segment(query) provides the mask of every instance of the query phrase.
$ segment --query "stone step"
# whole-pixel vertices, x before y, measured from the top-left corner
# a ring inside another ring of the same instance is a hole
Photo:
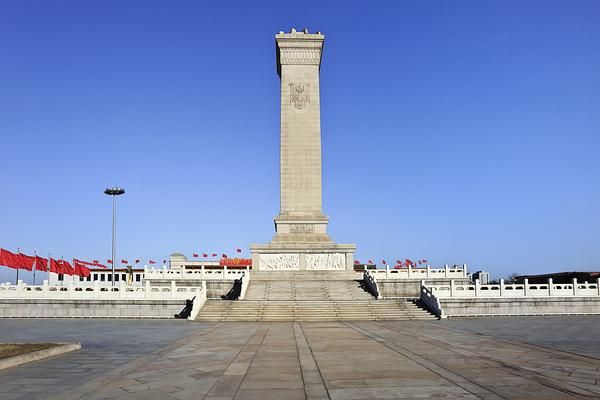
[[[434,315],[416,305],[413,301],[391,300],[354,300],[332,301],[249,301],[245,300],[237,301],[209,300],[205,304],[196,320],[207,321],[330,321],[353,320],[400,320],[423,319],[435,319]]]

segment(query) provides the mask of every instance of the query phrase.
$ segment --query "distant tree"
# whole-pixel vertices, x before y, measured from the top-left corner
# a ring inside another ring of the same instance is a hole
[[[510,274],[509,274],[506,280],[511,283],[514,282],[516,277],[520,275],[515,272],[514,272]]]

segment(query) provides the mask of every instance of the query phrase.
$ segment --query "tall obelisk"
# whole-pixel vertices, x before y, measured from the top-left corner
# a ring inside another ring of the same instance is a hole
[[[322,214],[322,172],[320,114],[320,89],[319,76],[324,38],[321,33],[311,34],[306,30],[298,32],[293,28],[290,33],[279,32],[276,37],[277,72],[281,79],[280,108],[281,115],[280,136],[280,213],[275,219],[276,233],[271,243],[264,245],[252,245],[253,268],[260,270],[336,270],[352,268],[355,245],[343,245],[334,243],[326,233],[328,218]]]

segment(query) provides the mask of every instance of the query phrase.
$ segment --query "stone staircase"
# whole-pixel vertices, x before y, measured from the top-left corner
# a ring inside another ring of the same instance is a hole
[[[269,281],[251,280],[244,300],[249,301],[286,301],[290,300],[299,301],[316,301],[345,300],[371,300],[372,296],[363,290],[359,281],[350,280],[316,281],[301,280],[275,281]]]
[[[275,300],[244,300],[240,301],[208,300],[197,317],[196,321],[342,321],[365,320],[406,320],[435,319],[434,315],[417,305],[415,300],[332,300],[328,301],[318,300],[295,301]]]
[[[322,321],[435,319],[434,315],[422,307],[414,300],[401,299],[389,300],[376,300],[362,288],[361,281],[355,280],[355,275],[342,272],[316,273],[303,271],[291,273],[267,274],[253,273],[244,299],[239,301],[217,300],[210,299],[205,304],[195,320],[204,321]]]

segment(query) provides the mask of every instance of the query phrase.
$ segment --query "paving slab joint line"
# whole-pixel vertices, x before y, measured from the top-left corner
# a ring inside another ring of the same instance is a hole
[[[476,383],[461,375],[447,369],[442,366],[405,348],[375,334],[352,324],[353,323],[346,322],[345,324],[360,333],[374,340],[377,338],[381,339],[379,343],[395,352],[404,356],[426,369],[448,381],[450,383],[461,388],[476,397],[479,398],[478,394],[486,393],[486,399],[507,400],[507,398],[496,393]],[[461,384],[456,382],[458,380],[463,380],[467,382],[471,385],[482,389],[476,393]]]
[[[301,322],[294,322],[294,331],[296,334],[296,324],[298,327],[298,333],[302,336],[300,336],[306,343],[309,352],[312,359],[315,364],[322,384],[325,390],[328,399],[332,399],[329,393],[329,390],[326,385],[324,380],[320,369],[318,365],[308,339],[307,339]],[[303,382],[304,384],[304,368],[302,368],[302,363],[300,363],[302,376]],[[299,361],[300,362],[300,356],[298,346],[298,341],[296,338],[297,349],[298,353]],[[305,396],[306,394],[306,383],[305,386]]]
[[[244,374],[242,379],[239,384],[233,397],[236,398],[241,386],[245,380],[255,358],[261,347],[271,328],[272,323],[267,323],[266,329],[261,329],[264,323],[260,323],[257,328],[254,334],[249,337],[245,344],[241,348],[237,355],[232,360],[224,371],[226,371],[233,362],[239,355],[249,342],[258,334],[262,334],[262,337],[259,344],[258,343],[257,349],[254,353]],[[214,387],[223,375],[222,375],[209,390],[203,399],[207,399],[210,393]]]
[[[592,391],[570,383],[563,382],[557,379],[544,375],[530,371],[517,365],[510,364],[470,350],[461,348],[461,346],[456,344],[449,346],[445,343],[430,337],[428,340],[421,337],[421,341],[441,348],[441,344],[450,351],[459,355],[473,358],[488,365],[498,368],[552,389],[569,395],[590,397],[593,398],[598,398],[598,393]],[[379,322],[378,325],[386,329],[397,332],[396,330],[385,323]],[[501,341],[514,346],[520,346],[519,342]],[[464,332],[456,330],[458,333],[471,335],[473,332]],[[483,335],[492,340],[498,340],[491,336]],[[418,321],[414,324],[421,324]],[[424,331],[423,335],[427,335]]]
[[[89,394],[91,391],[95,391],[100,389],[111,383],[112,379],[106,379],[110,376],[119,376],[133,371],[140,366],[148,363],[166,353],[184,345],[188,341],[190,337],[201,337],[217,329],[222,323],[216,323],[199,332],[194,332],[164,347],[149,354],[134,359],[110,371],[89,380],[67,391],[48,398],[48,400],[65,400],[78,399]]]

